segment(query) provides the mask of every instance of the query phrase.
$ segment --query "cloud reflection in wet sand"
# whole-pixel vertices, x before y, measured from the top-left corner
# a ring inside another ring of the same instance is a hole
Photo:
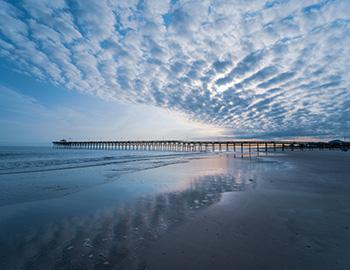
[[[11,262],[11,265],[15,265],[22,269],[98,269],[102,268],[111,269],[145,269],[146,263],[143,255],[150,242],[155,240],[165,232],[189,218],[198,210],[208,207],[214,203],[219,201],[223,192],[241,191],[254,187],[255,182],[237,177],[232,174],[214,174],[193,178],[189,188],[181,191],[163,193],[152,196],[146,196],[132,203],[125,203],[112,210],[101,211],[90,217],[66,219],[59,223],[53,223],[40,229],[27,236],[25,240],[18,241],[15,246],[17,257],[15,262]]]

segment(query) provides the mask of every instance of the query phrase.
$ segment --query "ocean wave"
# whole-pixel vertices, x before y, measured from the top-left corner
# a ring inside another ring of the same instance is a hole
[[[180,157],[197,155],[194,153],[173,153],[169,154],[163,153],[165,154],[147,154],[143,155],[137,154],[130,154],[124,155],[92,157],[80,158],[52,159],[36,159],[32,160],[4,161],[0,161],[0,175],[19,174],[62,170],[83,168],[100,166],[104,166],[116,164],[124,164],[141,161],[147,161],[158,162],[158,166],[163,164],[162,160],[172,160]],[[124,170],[122,166],[119,170]]]

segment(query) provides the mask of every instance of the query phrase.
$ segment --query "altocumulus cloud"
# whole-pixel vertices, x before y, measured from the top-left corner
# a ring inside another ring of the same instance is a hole
[[[217,0],[170,0],[98,0],[64,1],[38,0],[8,1],[0,0],[0,57],[13,62],[18,71],[51,83],[84,92],[88,92],[104,99],[153,105],[185,113],[192,119],[229,128],[240,134],[309,135],[350,135],[350,0],[277,0],[273,1]]]

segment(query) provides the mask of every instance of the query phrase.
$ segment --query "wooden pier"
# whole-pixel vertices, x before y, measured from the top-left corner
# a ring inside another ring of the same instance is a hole
[[[214,152],[218,151],[245,152],[250,152],[254,151],[261,152],[276,151],[278,150],[283,151],[288,150],[292,151],[297,150],[312,150],[317,149],[321,150],[330,149],[328,150],[337,149],[346,150],[350,149],[350,143],[346,143],[336,144],[324,142],[276,141],[192,141],[170,140],[131,141],[70,141],[62,140],[53,142],[53,147],[63,149],[83,149],[106,150],[119,150],[160,151],[183,152],[195,152],[210,151]]]

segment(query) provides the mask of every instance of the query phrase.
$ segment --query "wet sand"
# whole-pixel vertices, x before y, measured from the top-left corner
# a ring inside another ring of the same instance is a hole
[[[223,192],[242,192],[255,186],[248,180],[256,173],[252,166],[257,163],[239,159],[232,163],[226,156],[209,154],[188,156],[187,154],[172,158],[165,163],[153,157],[141,162],[137,161],[121,165],[120,163],[103,166],[57,170],[6,175],[0,176],[0,183],[5,189],[0,207],[0,269],[147,269],[146,252],[151,244],[163,235],[189,220],[203,209],[220,201]],[[47,185],[58,188],[47,189]]]
[[[254,179],[255,187],[244,192],[234,192],[224,193],[220,201],[202,211],[192,219],[164,236],[152,245],[147,257],[148,265],[147,269],[286,269],[350,269],[350,153],[330,151],[312,151],[310,152],[288,152],[282,156],[261,158],[268,161],[279,161],[289,165],[286,167],[281,167],[274,170],[259,169]]]
[[[117,164],[96,167],[22,174],[20,179],[17,175],[5,175],[0,179],[5,187],[14,179],[19,183],[28,183],[4,198],[0,210],[0,269],[7,269],[323,269],[350,269],[349,251],[350,245],[350,153],[335,151],[297,151],[240,158],[232,154],[212,154],[177,158],[167,162],[151,159],[146,162],[128,163],[127,168]],[[47,180],[53,186],[59,185],[69,191],[70,186],[81,185],[73,192],[44,188]],[[20,198],[22,194],[30,194],[27,199]],[[94,184],[86,186],[86,180]],[[127,173],[120,174],[120,169]]]

